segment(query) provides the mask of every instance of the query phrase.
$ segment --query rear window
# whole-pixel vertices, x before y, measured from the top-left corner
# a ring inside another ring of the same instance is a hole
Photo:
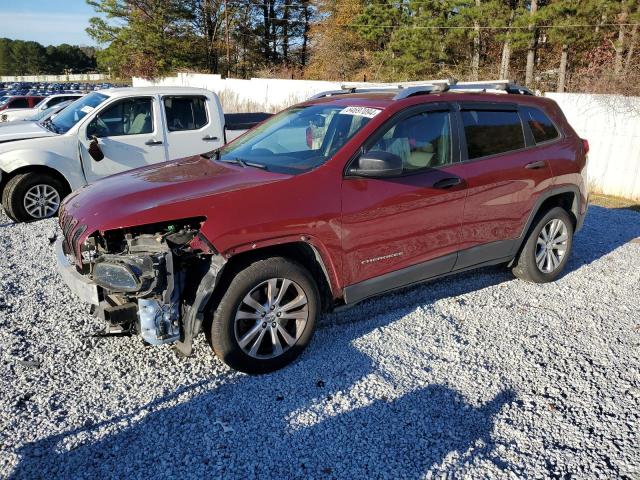
[[[169,131],[175,131],[196,130],[202,128],[207,124],[206,101],[206,97],[186,97],[164,97],[164,104]]]
[[[524,134],[518,113],[514,111],[468,110],[462,112],[462,117],[467,145],[469,159],[473,159],[507,152],[524,148],[525,144]]]
[[[521,111],[525,122],[527,122],[536,143],[546,142],[555,139],[559,137],[559,132],[549,118],[539,109],[531,107],[524,107]]]
[[[11,101],[10,100],[9,107],[12,108],[27,108],[29,107],[29,103],[27,98],[18,98]]]

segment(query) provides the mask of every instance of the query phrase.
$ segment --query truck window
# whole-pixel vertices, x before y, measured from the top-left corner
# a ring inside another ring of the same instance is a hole
[[[148,98],[129,98],[115,103],[96,116],[87,129],[88,136],[94,135],[98,137],[108,137],[132,135],[153,133],[153,126],[152,99]]]
[[[54,128],[57,133],[65,133],[89,113],[93,111],[96,107],[105,101],[108,97],[97,92],[93,92],[74,101],[73,105],[63,111],[53,119],[52,123]]]
[[[9,103],[9,108],[27,108],[29,107],[29,103],[27,98],[17,98],[15,99]]]
[[[551,120],[539,109],[531,107],[523,107],[521,110],[524,119],[528,124],[534,137],[536,144],[553,140],[559,137],[559,133]]]
[[[57,97],[52,99],[47,103],[48,107],[54,106],[69,99],[70,98],[75,98],[73,97]]]
[[[171,96],[169,97],[164,97],[163,101],[167,120],[167,127],[170,132],[177,131],[196,130],[205,126],[208,122],[206,108],[206,98],[201,96]]]
[[[391,126],[375,144],[367,151],[384,151],[400,156],[403,161],[403,171],[409,172],[425,168],[434,168],[451,164],[451,134],[449,112],[441,112],[425,112],[406,118]]]
[[[473,159],[507,152],[520,149],[525,147],[524,133],[518,112],[514,111],[462,110],[462,117],[467,145],[468,159]]]

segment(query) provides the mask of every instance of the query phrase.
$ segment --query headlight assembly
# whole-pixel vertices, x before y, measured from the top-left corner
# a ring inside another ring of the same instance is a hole
[[[92,270],[92,278],[95,283],[111,292],[126,293],[134,293],[139,296],[147,293],[159,287],[163,287],[166,281],[165,268],[166,263],[165,258],[166,253],[120,255],[102,255],[95,263]]]
[[[95,265],[93,272],[93,279],[98,285],[111,291],[122,292],[135,292],[139,290],[140,286],[140,280],[128,266],[124,264],[113,263],[109,262],[100,262]]]

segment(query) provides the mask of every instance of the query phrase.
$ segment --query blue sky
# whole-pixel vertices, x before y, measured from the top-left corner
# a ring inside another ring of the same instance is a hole
[[[0,0],[0,37],[24,40],[33,40],[45,45],[57,45],[63,43],[83,45],[95,45],[94,41],[86,34],[85,29],[88,25],[89,18],[96,15],[92,7],[86,4],[85,0]]]

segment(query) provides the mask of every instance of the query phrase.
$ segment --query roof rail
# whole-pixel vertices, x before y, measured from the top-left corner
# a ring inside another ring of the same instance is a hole
[[[393,97],[394,100],[399,100],[407,98],[413,96],[423,94],[437,93],[441,93],[446,91],[450,89],[450,85],[445,81],[445,82],[436,83],[424,85],[420,85],[403,88],[398,94]]]
[[[442,79],[438,80],[429,80],[417,82],[409,82],[393,84],[344,84],[340,90],[332,90],[319,93],[309,98],[310,100],[339,95],[359,93],[391,92],[396,91],[398,92],[392,99],[398,100],[421,94],[441,93],[447,91],[456,91],[487,92],[491,91],[511,94],[534,95],[528,88],[517,85],[513,80],[494,80],[463,82],[459,82],[455,79]],[[359,85],[363,85],[362,89]]]
[[[397,90],[403,87],[399,85],[391,85],[387,86],[382,86],[378,87],[374,86],[365,88],[362,88],[354,86],[343,86],[341,90],[333,90],[321,92],[310,97],[309,100],[339,95],[349,94],[356,93],[364,93],[387,92],[391,90]]]
[[[525,87],[517,85],[513,80],[489,80],[487,81],[458,82],[454,85],[450,86],[450,89],[455,90],[484,91],[488,91],[492,90],[497,91],[503,91],[510,94],[533,95],[535,94]]]

